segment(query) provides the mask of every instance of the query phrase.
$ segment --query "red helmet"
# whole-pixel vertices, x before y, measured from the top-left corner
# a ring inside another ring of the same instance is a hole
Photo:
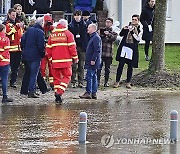
[[[51,22],[52,24],[53,21],[51,16],[49,15],[51,14],[47,14],[45,15],[44,16],[44,22]]]

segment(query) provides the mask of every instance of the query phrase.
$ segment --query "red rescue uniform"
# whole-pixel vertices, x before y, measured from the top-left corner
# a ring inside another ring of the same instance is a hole
[[[53,79],[52,68],[51,63],[48,59],[47,54],[45,54],[45,56],[46,57],[42,58],[40,68],[41,73],[44,79],[46,79],[46,67],[48,63],[48,74],[49,72],[48,76],[50,77],[48,77],[50,85],[51,86],[53,86]],[[44,15],[44,26],[45,38],[46,42],[52,32],[54,28],[52,25],[53,23],[53,21],[50,15],[49,14],[45,14],[47,15]],[[46,52],[47,48],[46,47],[45,52],[48,53]]]
[[[52,63],[54,83],[54,87],[55,93],[62,95],[67,87],[71,79],[72,73],[72,67],[71,67],[73,60],[77,61],[78,59],[76,48],[76,45],[73,34],[66,28],[59,24],[58,26],[57,24],[57,29],[53,30],[48,40],[47,51],[47,55],[49,59]]]
[[[3,32],[0,32],[0,66],[4,66],[9,64],[10,62],[10,56],[9,52],[10,42],[9,40]]]
[[[11,22],[12,21],[8,20],[6,22],[6,34],[10,41],[10,47],[9,51],[12,52],[17,52],[21,51],[20,46],[20,40],[22,36],[23,32],[23,29],[19,26],[18,26],[17,22],[16,24]]]

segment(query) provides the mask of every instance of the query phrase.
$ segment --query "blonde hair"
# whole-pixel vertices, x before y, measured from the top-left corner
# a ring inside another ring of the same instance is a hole
[[[22,7],[22,5],[21,4],[16,4],[12,7],[16,10],[18,7]]]

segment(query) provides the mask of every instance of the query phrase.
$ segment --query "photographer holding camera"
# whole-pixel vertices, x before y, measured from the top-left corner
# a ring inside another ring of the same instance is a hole
[[[139,53],[138,48],[138,44],[140,40],[141,36],[139,22],[139,15],[133,15],[132,18],[132,20],[128,26],[126,26],[121,30],[120,35],[121,36],[123,37],[121,42],[118,48],[116,57],[116,61],[119,61],[119,65],[118,65],[116,77],[116,81],[114,84],[114,88],[115,88],[119,87],[119,83],[122,73],[125,62],[128,66],[127,71],[127,79],[126,88],[131,88],[131,83],[130,83],[132,76],[133,71],[133,67],[136,68],[138,67]]]
[[[109,87],[108,80],[109,80],[110,68],[110,67],[112,63],[113,51],[112,53],[113,49],[113,43],[116,39],[118,34],[112,31],[113,19],[111,18],[107,18],[105,22],[106,22],[106,27],[102,29],[100,29],[100,36],[102,40],[102,59],[100,67],[100,69],[98,69],[97,74],[98,81],[98,85],[100,85],[100,81],[102,66],[103,68],[103,62],[105,65],[105,76],[104,74],[105,78],[104,87]]]

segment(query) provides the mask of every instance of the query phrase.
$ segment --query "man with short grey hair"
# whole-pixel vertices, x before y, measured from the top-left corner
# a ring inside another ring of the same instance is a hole
[[[87,99],[97,99],[97,95],[96,95],[98,87],[97,74],[97,70],[100,66],[101,60],[102,46],[102,42],[100,37],[96,31],[97,31],[97,25],[95,24],[90,24],[88,27],[88,32],[90,36],[90,39],[87,46],[86,53],[85,65],[85,69],[87,69],[86,80],[87,82],[86,87],[86,91],[83,95],[79,96],[80,98]]]
[[[68,26],[68,21],[64,19],[60,19],[58,23],[58,24],[62,25],[62,26],[67,28]]]
[[[40,25],[42,28],[44,24],[44,18],[42,17],[38,17],[35,22],[35,23]]]
[[[23,77],[22,85],[21,89],[24,85],[26,85],[28,81],[28,97],[31,98],[38,98],[38,96],[36,93],[36,86],[37,76],[39,72],[40,64],[41,60],[45,55],[45,50],[44,52],[45,46],[45,36],[43,30],[43,17],[39,17],[38,19],[37,17],[36,24],[32,27],[31,27],[26,31],[22,37],[21,42],[22,54],[22,58],[24,62],[25,68],[25,73]]]

